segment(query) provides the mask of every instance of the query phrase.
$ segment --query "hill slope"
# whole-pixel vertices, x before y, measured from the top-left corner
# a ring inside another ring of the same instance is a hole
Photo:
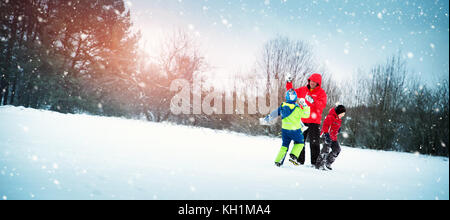
[[[308,166],[294,167],[286,161],[285,166],[281,168],[274,167],[273,162],[281,143],[281,139],[265,137],[251,137],[241,134],[160,123],[154,123],[132,120],[81,115],[62,114],[46,111],[7,106],[2,106],[0,112],[0,198],[7,199],[185,199],[189,200],[204,199],[243,199],[247,200],[262,199],[443,199],[449,199],[449,165],[448,158],[426,156],[406,153],[388,152],[358,149],[344,147],[331,172],[315,170]],[[307,164],[309,164],[309,145],[307,151]]]

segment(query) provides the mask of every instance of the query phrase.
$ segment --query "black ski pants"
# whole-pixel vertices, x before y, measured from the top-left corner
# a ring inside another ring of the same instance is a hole
[[[311,164],[314,165],[316,164],[316,161],[320,153],[320,124],[307,123],[304,125],[308,127],[308,129],[307,130],[303,132],[304,138],[306,144],[306,140],[309,139],[311,155]],[[305,146],[297,159],[300,164],[304,164],[305,160]]]

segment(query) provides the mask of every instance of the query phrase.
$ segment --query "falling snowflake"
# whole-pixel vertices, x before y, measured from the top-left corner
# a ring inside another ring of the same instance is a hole
[[[225,25],[229,24],[228,23],[228,20],[226,19],[222,19],[222,23]]]
[[[84,41],[88,36],[89,35],[83,34],[80,35],[82,41],[83,40]]]
[[[383,19],[383,15],[380,11],[377,15],[378,19]]]
[[[350,135],[346,132],[344,132],[343,133],[342,132],[343,138],[347,139],[349,136]]]

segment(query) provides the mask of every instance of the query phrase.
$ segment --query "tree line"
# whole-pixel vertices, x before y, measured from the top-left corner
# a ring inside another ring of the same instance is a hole
[[[284,100],[286,73],[294,75],[294,86],[305,86],[310,73],[319,72],[323,77],[323,86],[329,98],[324,114],[337,103],[346,104],[348,111],[343,127],[342,142],[347,146],[402,151],[448,156],[448,85],[448,81],[443,81],[434,87],[425,86],[408,71],[406,62],[398,54],[390,58],[385,63],[376,65],[369,71],[359,71],[356,81],[349,82],[352,86],[338,84],[325,66],[314,58],[314,48],[305,41],[278,36],[262,45],[252,69],[236,73],[232,77],[229,89],[222,90],[212,83],[209,73],[214,71],[201,51],[199,43],[189,32],[179,28],[168,34],[160,45],[159,54],[151,56],[139,49],[140,33],[134,31],[130,13],[122,0],[73,1],[51,0],[30,0],[14,1],[0,0],[0,104],[45,109],[66,113],[85,113],[132,118],[144,118],[149,121],[158,122],[168,121],[179,124],[240,132],[252,135],[280,136],[281,127],[280,122],[268,127],[259,126],[259,118],[266,115],[249,113],[249,106],[261,104],[250,102],[256,97],[266,102],[266,107],[271,101],[270,94],[277,93],[276,107]],[[195,80],[199,80],[205,88],[191,88],[190,98],[199,95],[206,97],[213,92],[224,94],[206,101],[218,111],[211,114],[174,114],[170,109],[172,99],[177,92],[171,89],[171,82],[177,79],[186,79],[192,86]],[[242,102],[244,107],[243,112],[233,109],[233,114],[215,114],[224,111],[227,103],[232,103],[234,108]],[[254,92],[252,85],[262,85],[263,90]]]
[[[349,96],[344,103],[349,104],[348,116],[344,124],[347,138],[344,139],[344,144],[352,146],[364,147],[374,149],[414,152],[425,154],[448,156],[449,132],[449,80],[443,79],[434,85],[427,85],[419,80],[413,72],[408,71],[406,60],[399,53],[387,59],[384,63],[376,65],[368,72],[360,71],[357,78],[349,83],[354,87],[349,87],[345,93]]]
[[[65,113],[84,112],[91,112],[96,114],[119,115],[129,111],[129,89],[135,72],[136,50],[139,34],[131,31],[130,11],[126,10],[123,1],[115,0],[83,1],[39,0],[8,1],[3,0],[0,3],[0,41],[0,100],[3,105],[18,105],[28,107],[49,109]]]

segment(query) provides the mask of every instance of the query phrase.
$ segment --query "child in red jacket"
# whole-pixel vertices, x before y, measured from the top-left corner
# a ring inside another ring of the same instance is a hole
[[[331,165],[335,160],[339,154],[341,150],[340,146],[337,139],[337,136],[340,131],[343,116],[345,116],[346,110],[345,106],[341,105],[331,109],[328,114],[324,121],[323,126],[321,132],[321,137],[323,137],[324,141],[323,147],[319,156],[317,160],[316,167],[317,169],[321,169],[325,170],[325,168],[332,170]],[[331,153],[328,152],[331,147]]]

